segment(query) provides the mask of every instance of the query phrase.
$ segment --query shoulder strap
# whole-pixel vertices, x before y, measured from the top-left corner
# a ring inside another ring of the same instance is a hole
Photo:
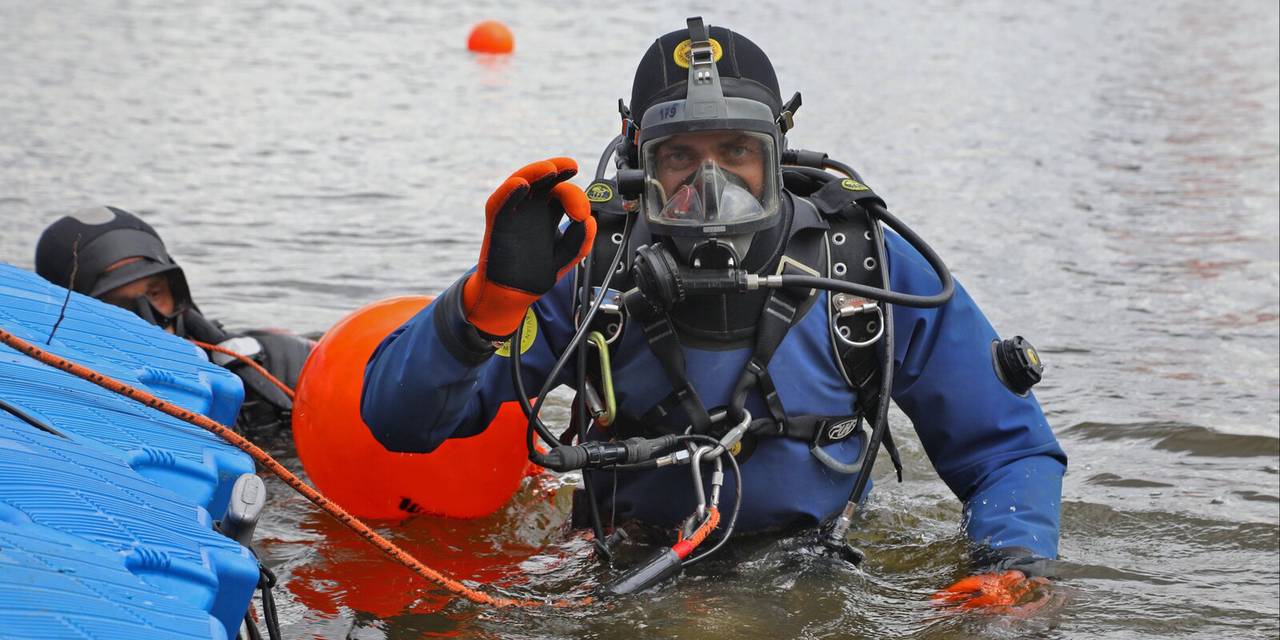
[[[591,203],[591,209],[597,223],[597,232],[591,252],[592,269],[589,278],[593,288],[603,282],[610,264],[617,251],[621,249],[631,251],[633,247],[621,248],[621,242],[627,214],[623,207],[621,197],[617,192],[616,185],[613,179],[603,179],[593,182],[585,191],[588,199]],[[627,269],[629,261],[625,256],[619,264],[619,270],[611,281],[611,288],[617,290],[625,290],[629,288],[630,275]]]
[[[872,203],[883,205],[883,201],[863,181],[850,178],[840,179],[825,172],[805,171],[805,179],[818,180],[816,173],[824,174],[828,181],[813,191],[811,199],[831,226],[827,239],[830,259],[829,276],[872,287],[883,286],[885,279],[876,244],[880,239],[874,228],[875,222],[863,207]],[[879,343],[885,329],[885,313],[879,302],[839,292],[830,296],[831,341],[843,376],[857,396],[858,413],[862,416],[875,416],[880,400],[881,372]],[[890,432],[886,430],[883,441],[901,482],[902,468],[900,455]]]

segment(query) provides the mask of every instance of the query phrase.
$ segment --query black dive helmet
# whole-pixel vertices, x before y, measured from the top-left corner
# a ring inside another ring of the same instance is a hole
[[[194,306],[184,273],[168,253],[158,233],[148,224],[129,212],[109,205],[84,210],[60,218],[43,232],[37,244],[35,259],[36,273],[53,283],[96,298],[118,287],[140,279],[160,274],[167,276],[175,303],[174,317]],[[155,309],[140,302],[138,309],[129,309],[154,324],[165,325],[172,319],[160,317]],[[122,260],[136,257],[141,259],[107,271],[110,266]]]
[[[688,29],[662,35],[643,55],[633,83],[631,112],[640,118],[627,124],[637,128],[628,156],[645,174],[640,207],[653,234],[671,238],[682,258],[695,266],[739,266],[755,233],[777,225],[781,217],[781,186],[780,159],[785,142],[779,121],[782,105],[775,72],[764,52],[751,41],[723,27],[706,27],[700,17],[688,18]],[[702,265],[698,255],[716,255],[711,264]]]

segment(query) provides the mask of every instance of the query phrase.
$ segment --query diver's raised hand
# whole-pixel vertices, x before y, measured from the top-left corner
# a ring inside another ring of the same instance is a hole
[[[489,198],[486,205],[486,230],[476,271],[465,283],[463,291],[463,309],[466,319],[481,332],[496,338],[508,337],[515,331],[529,306],[553,287],[558,279],[587,255],[595,238],[596,223],[590,214],[590,203],[581,189],[566,181],[577,173],[577,164],[570,158],[553,158],[527,165],[510,176]],[[561,233],[558,224],[566,214],[571,221]]]

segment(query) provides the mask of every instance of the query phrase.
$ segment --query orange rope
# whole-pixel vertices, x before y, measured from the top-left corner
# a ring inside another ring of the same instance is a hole
[[[199,414],[188,411],[128,385],[41,349],[0,328],[0,341],[18,351],[49,366],[66,371],[106,389],[125,396],[152,408],[211,432],[243,451],[313,503],[390,557],[422,577],[451,593],[477,603],[500,607],[514,606],[529,607],[551,605],[559,607],[590,604],[591,599],[549,601],[495,597],[472,589],[430,568],[380,535],[358,519],[308,485],[261,449],[229,428]]]
[[[709,508],[707,518],[691,536],[687,538],[681,538],[671,549],[682,559],[686,558],[695,548],[699,546],[718,525],[720,518],[719,510],[714,506]]]
[[[192,339],[191,342],[206,350],[220,353],[227,355],[236,359],[252,368],[277,387],[292,401],[295,397],[294,390],[290,388],[271,374],[263,367],[251,358],[230,349],[197,340]]]
[[[720,516],[717,508],[713,506],[709,508],[708,518],[687,540],[693,547],[697,547],[705,540],[712,530],[718,526]]]

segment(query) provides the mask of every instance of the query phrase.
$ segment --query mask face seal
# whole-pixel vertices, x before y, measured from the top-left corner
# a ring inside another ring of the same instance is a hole
[[[125,308],[133,312],[145,321],[167,331],[171,331],[182,338],[185,334],[182,319],[187,307],[185,303],[177,304],[173,313],[165,314],[155,307],[148,296],[140,295],[133,299],[133,309]]]

